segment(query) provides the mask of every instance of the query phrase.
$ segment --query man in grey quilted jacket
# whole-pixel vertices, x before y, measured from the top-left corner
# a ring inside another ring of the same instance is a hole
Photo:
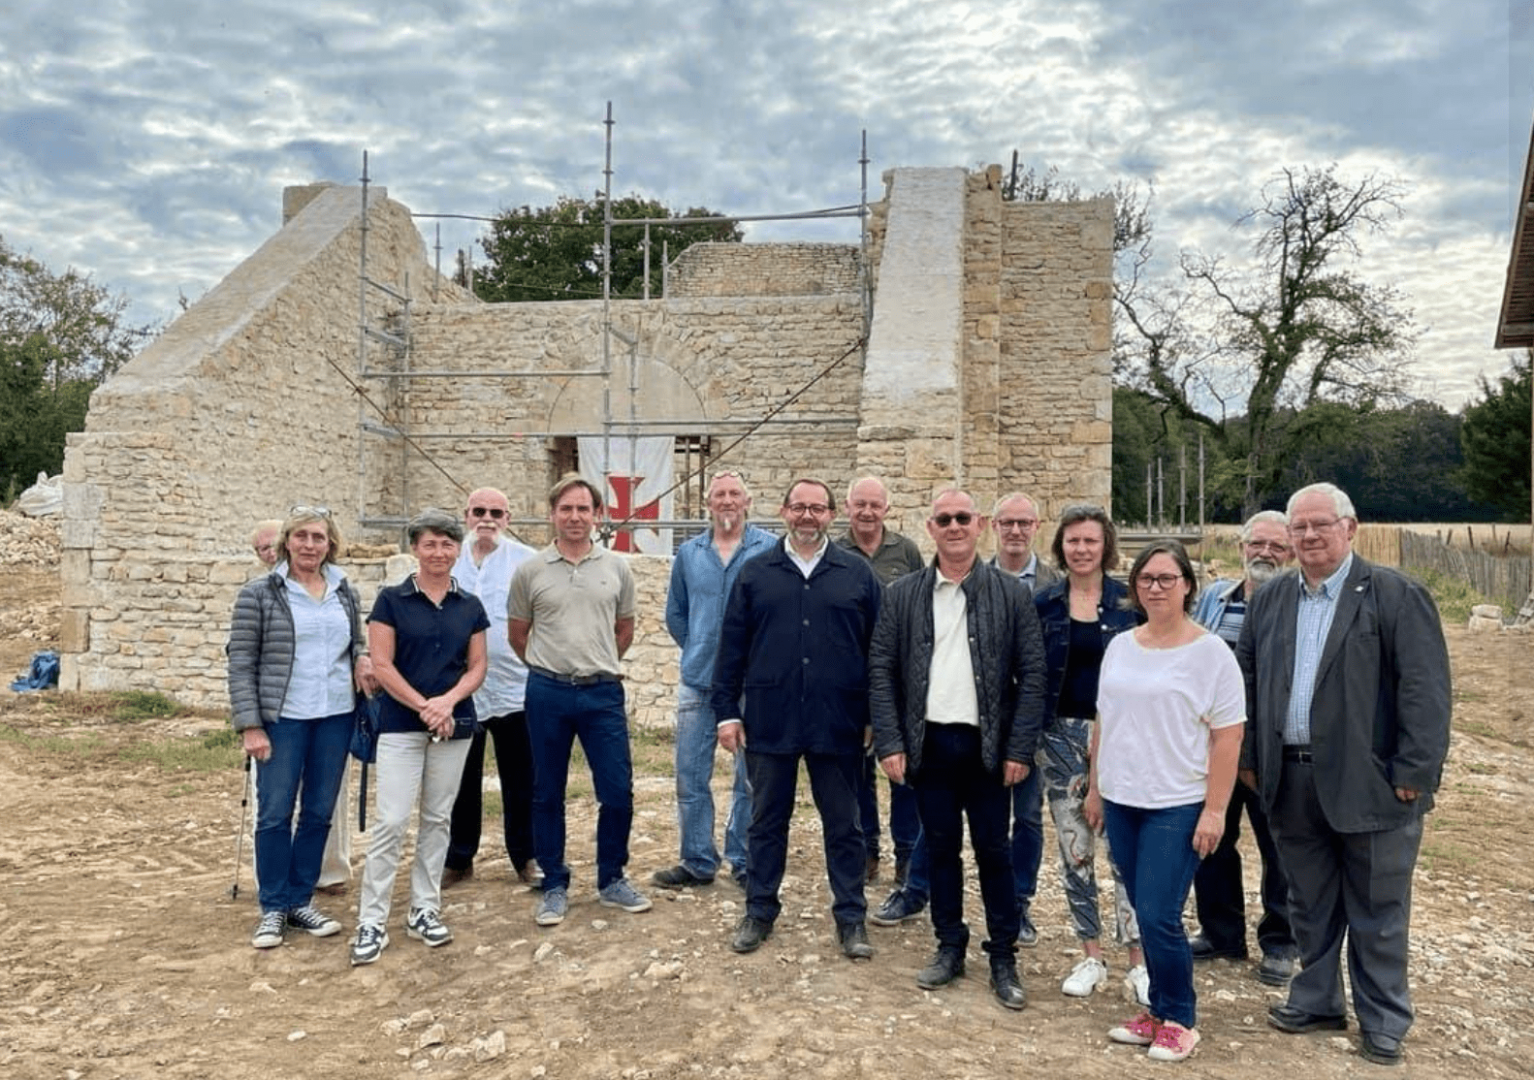
[[[929,856],[931,914],[938,947],[931,963],[917,974],[917,986],[933,990],[964,974],[969,931],[963,920],[962,830],[967,817],[985,910],[991,986],[999,1002],[1009,1009],[1023,1009],[1027,999],[1015,965],[1020,918],[1010,859],[1010,789],[1029,775],[1042,720],[1045,672],[1042,634],[1028,590],[1014,577],[977,558],[976,543],[986,523],[970,494],[951,488],[938,494],[926,525],[938,551],[935,562],[888,585],[870,647],[870,690],[875,752],[892,783],[909,784],[916,793]]]

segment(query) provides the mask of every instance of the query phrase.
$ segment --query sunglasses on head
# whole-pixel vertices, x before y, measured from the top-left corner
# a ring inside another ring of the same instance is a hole
[[[932,520],[939,528],[946,528],[952,523],[956,523],[961,526],[968,526],[974,519],[974,515],[969,512],[962,512],[952,513],[954,514],[944,513],[933,515]]]

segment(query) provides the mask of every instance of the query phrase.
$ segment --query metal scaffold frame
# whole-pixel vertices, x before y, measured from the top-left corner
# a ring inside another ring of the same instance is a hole
[[[862,337],[850,352],[864,352],[871,318],[872,280],[869,265],[868,153],[866,131],[862,133],[859,162],[861,173],[860,200],[856,206],[780,214],[615,219],[612,208],[613,109],[609,100],[604,120],[603,217],[600,366],[596,368],[498,370],[416,370],[411,363],[411,292],[407,276],[403,291],[372,279],[368,272],[369,192],[370,183],[368,153],[362,153],[357,382],[378,381],[393,390],[392,414],[370,419],[367,400],[359,394],[357,520],[363,528],[402,528],[409,516],[409,473],[411,449],[432,460],[422,443],[452,439],[461,442],[556,438],[601,437],[605,461],[611,466],[613,439],[637,440],[642,435],[670,435],[703,439],[737,435],[727,450],[763,427],[801,437],[856,432],[858,416],[799,417],[775,415],[827,372],[823,371],[778,407],[758,419],[706,420],[678,418],[644,418],[639,415],[639,338],[613,323],[611,310],[612,230],[615,225],[644,225],[645,300],[649,300],[650,226],[805,220],[857,217],[860,225],[858,290],[862,311]],[[598,426],[588,431],[552,432],[547,430],[454,432],[409,430],[410,388],[417,379],[601,378],[602,415]],[[369,514],[369,498],[378,488],[369,482],[369,439],[400,440],[399,514]],[[627,419],[613,417],[613,339],[628,349]],[[376,291],[398,305],[398,317],[393,327],[376,326],[368,298]],[[370,349],[374,344],[392,350],[396,365],[386,369],[369,366]],[[697,518],[665,520],[645,519],[645,528],[687,528],[699,525]],[[705,458],[707,442],[699,447],[699,467],[673,486],[673,491],[704,471],[720,454]],[[416,213],[415,217],[496,221],[475,215]],[[432,284],[435,298],[441,277],[440,224],[436,242],[437,280]],[[513,519],[512,526],[544,525],[545,518]],[[604,524],[603,541],[628,521]],[[671,267],[663,260],[663,301]],[[473,290],[473,258],[467,261],[469,290]],[[604,471],[604,485],[611,479],[610,467]]]

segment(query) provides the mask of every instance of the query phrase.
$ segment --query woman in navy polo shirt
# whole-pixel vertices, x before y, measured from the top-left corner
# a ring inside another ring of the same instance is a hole
[[[367,623],[375,677],[386,693],[381,709],[376,766],[376,818],[363,872],[357,933],[350,952],[353,966],[375,962],[389,941],[386,926],[402,843],[413,806],[420,799],[419,827],[411,876],[411,904],[405,923],[406,935],[434,948],[452,940],[452,933],[440,920],[442,875],[449,841],[449,823],[476,721],[471,695],[482,683],[487,668],[486,631],[490,624],[480,600],[459,588],[451,575],[463,537],[462,522],[442,510],[426,509],[407,524],[408,542],[420,568],[401,584],[381,589]]]

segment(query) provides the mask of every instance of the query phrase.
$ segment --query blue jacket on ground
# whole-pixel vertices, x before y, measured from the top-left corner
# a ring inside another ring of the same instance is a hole
[[[712,687],[712,704],[717,720],[742,719],[750,752],[840,754],[862,752],[864,732],[870,721],[867,661],[870,641],[881,601],[881,585],[866,560],[831,543],[807,580],[779,542],[743,566],[726,605]]]

